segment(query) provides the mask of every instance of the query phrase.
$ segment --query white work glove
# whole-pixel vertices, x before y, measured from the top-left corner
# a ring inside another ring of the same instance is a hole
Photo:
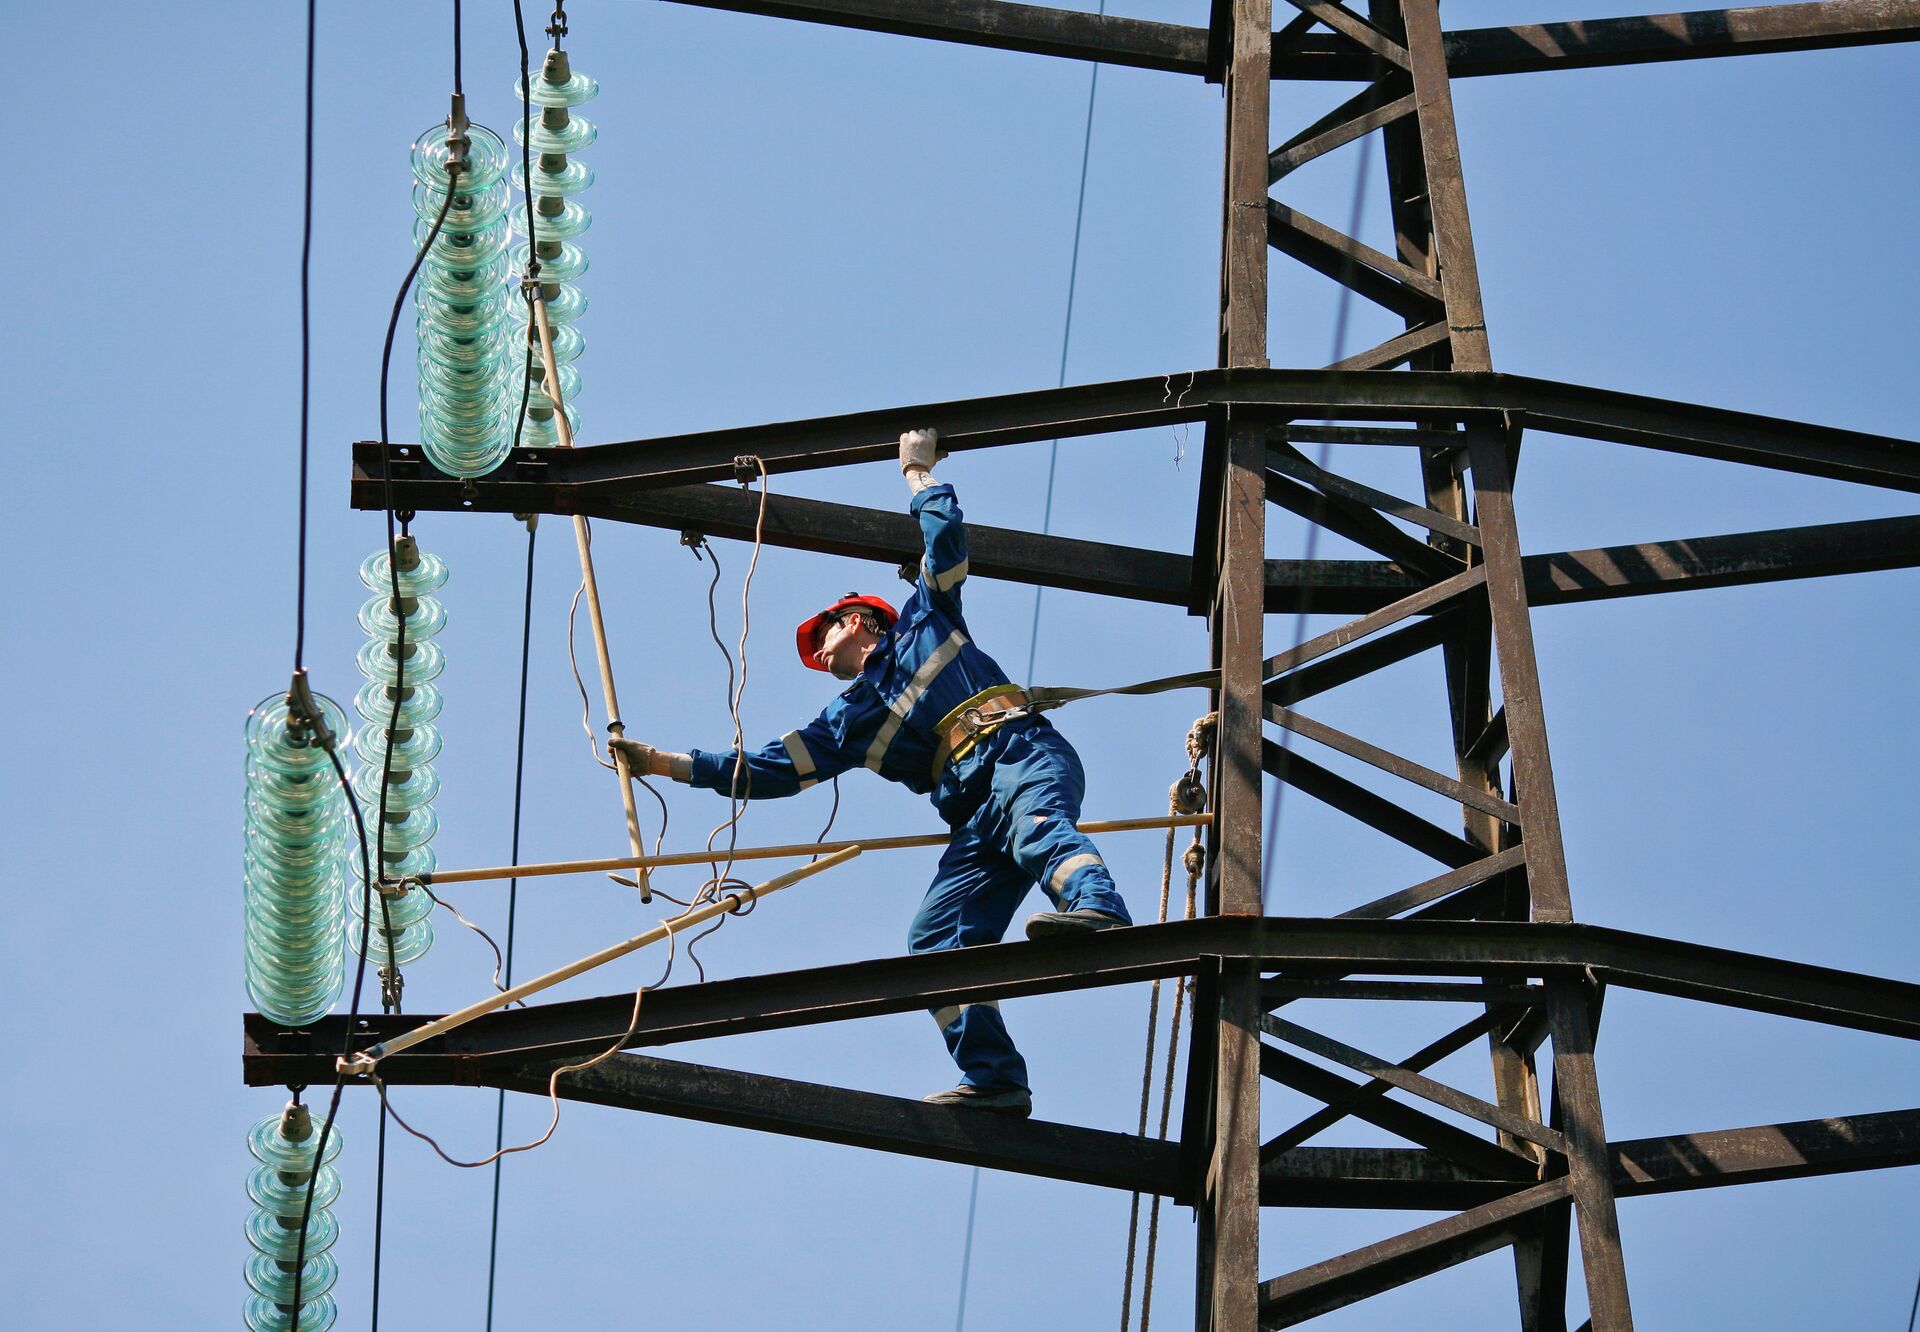
[[[938,432],[932,429],[919,429],[903,433],[899,438],[899,455],[901,471],[905,476],[915,469],[930,471],[938,460],[946,456],[946,451],[940,448]]]
[[[635,776],[668,776],[681,781],[689,780],[691,770],[691,756],[661,751],[643,742],[621,738],[609,740],[609,752],[626,759],[629,773]]]

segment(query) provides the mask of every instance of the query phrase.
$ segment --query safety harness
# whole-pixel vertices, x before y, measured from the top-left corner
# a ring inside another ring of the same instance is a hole
[[[946,715],[935,728],[936,748],[931,774],[936,781],[949,763],[965,757],[978,743],[1008,723],[1033,716],[1081,699],[1111,695],[1148,695],[1185,688],[1216,686],[1221,674],[1217,669],[1165,677],[1125,686],[1094,689],[1066,687],[1035,687],[1026,689],[1010,684],[991,687],[965,700]]]

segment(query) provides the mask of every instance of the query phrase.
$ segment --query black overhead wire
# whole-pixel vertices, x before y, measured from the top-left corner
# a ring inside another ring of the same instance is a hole
[[[1258,957],[1264,933],[1272,870],[1277,858],[1272,851],[1280,829],[1285,783],[1276,781],[1262,835],[1261,910],[1255,921],[1254,955]],[[1343,356],[1353,292],[1351,281],[1356,266],[1352,256],[1343,253],[1338,278],[1340,289],[1334,324],[1331,363],[1338,363]],[[1347,220],[1347,235],[1357,237],[1362,220],[1371,156],[1363,149],[1356,169],[1354,187]],[[1313,589],[1310,584],[1303,594],[1291,638],[1295,648],[1305,641],[1307,619],[1313,612]],[[1317,549],[1320,525],[1310,520],[1303,559],[1311,562]],[[1324,470],[1331,445],[1322,442],[1315,461]],[[1284,753],[1290,746],[1292,732],[1283,730],[1280,746]],[[1256,1076],[1244,1062],[1238,1070],[1238,1077]],[[1385,72],[1377,59],[1372,73],[1376,82]],[[1140,1332],[1148,1332],[1144,1318]]]
[[[454,198],[460,166],[449,159],[446,194],[429,233],[416,252],[392,308],[383,346],[379,403],[380,441],[391,598],[396,620],[394,706],[387,730],[379,803],[381,814],[386,809],[394,732],[397,728],[404,682],[405,616],[402,612],[397,560],[396,512],[393,504],[391,454],[387,402],[392,350],[400,315],[423,260],[440,235]],[[368,854],[369,840],[362,812],[340,757],[329,749],[329,756],[352,812],[362,869],[362,928],[342,1055],[350,1055],[361,1005],[370,937],[374,880]],[[315,1148],[314,1169],[309,1176],[295,1258],[295,1276],[289,1332],[298,1332],[307,1229],[321,1162],[344,1087],[345,1071],[337,1071],[328,1111]],[[375,835],[376,856],[384,867],[385,817]],[[308,63],[312,69],[314,0],[309,0]],[[390,917],[384,895],[382,899],[383,929],[392,958]],[[380,1222],[376,1216],[375,1269],[379,1262]],[[371,1322],[377,1328],[377,1287]]]
[[[1276,782],[1262,835],[1261,912],[1255,919],[1254,955],[1258,957],[1264,932],[1272,869],[1276,859],[1272,850],[1280,828],[1285,782]],[[1351,280],[1357,267],[1352,256],[1343,252],[1337,281],[1340,286],[1333,333],[1331,364],[1342,360],[1353,291]],[[1357,237],[1362,220],[1371,156],[1363,149],[1359,158],[1347,222],[1347,235]],[[1295,648],[1305,641],[1306,623],[1313,610],[1313,589],[1310,584],[1303,594],[1291,639]],[[1317,549],[1320,525],[1310,520],[1303,559],[1311,562]],[[1324,469],[1331,446],[1323,442],[1317,454],[1317,464]],[[1376,84],[1386,73],[1378,58],[1373,63],[1372,76]],[[1284,730],[1279,744],[1283,752],[1289,748],[1293,733]],[[1242,1062],[1237,1076],[1249,1077],[1250,1067]],[[1144,1320],[1140,1332],[1148,1332]]]
[[[296,601],[296,625],[293,666],[296,673],[303,668],[307,572],[311,350],[310,276],[313,228],[315,40],[316,0],[308,0],[306,27],[303,223],[300,268],[300,383]]]
[[[518,709],[510,863],[518,864],[524,788],[526,726],[536,533],[530,526],[528,535]],[[488,1266],[486,1329],[492,1330],[495,1301],[503,1156],[494,1160]],[[502,984],[510,988],[515,929],[518,879],[510,877],[505,948],[502,967]],[[496,1112],[496,1153],[504,1147],[504,1120],[505,1090],[499,1091]]]
[[[1263,851],[1261,889],[1262,919],[1268,900],[1275,857],[1268,852],[1279,833],[1286,783],[1276,780],[1270,802],[1267,824],[1262,837]],[[1344,279],[1351,277],[1355,261],[1343,252],[1340,291],[1335,317],[1330,364],[1337,364],[1343,357],[1354,288]],[[1357,237],[1361,224],[1371,157],[1363,148],[1357,168],[1347,222],[1347,235]],[[1295,617],[1291,647],[1296,648],[1305,641],[1308,617],[1313,613],[1313,582],[1309,580]],[[1316,553],[1322,526],[1310,520],[1302,560],[1310,564]],[[1331,445],[1322,441],[1317,451],[1316,465],[1325,472]],[[1294,732],[1283,729],[1279,744],[1283,753],[1290,749]]]
[[[1091,134],[1098,87],[1099,63],[1095,63],[1090,74],[1065,312],[1056,386],[1064,388],[1072,327],[1090,158]],[[981,1172],[978,1166],[972,1168],[955,1325],[955,1332],[963,1331]],[[1029,652],[1025,678],[1032,687],[1040,626],[1043,587],[1036,585],[1031,616]],[[1050,445],[1041,533],[1050,532],[1059,444],[1056,438]],[[1104,16],[1106,0],[1100,0],[1097,13]],[[839,794],[836,781],[836,809]]]
[[[515,418],[513,448],[520,447],[530,399],[534,360],[534,282],[539,272],[531,166],[531,68],[522,0],[514,0],[513,9],[520,68],[522,185],[526,211],[527,259],[523,269],[522,297],[527,311],[519,406]],[[536,541],[536,527],[529,516],[517,722],[510,864],[518,864],[523,807],[526,725]],[[500,1205],[504,1156],[495,1156],[492,1186],[485,1328],[493,1329],[497,1284]],[[502,966],[502,984],[510,988],[517,908],[517,877],[509,879],[506,938]],[[496,1105],[496,1154],[503,1150],[505,1092],[501,1090]]]
[[[384,1188],[386,1137],[386,1117],[383,1113],[378,1118],[376,1162],[373,1254],[371,1292],[370,1332],[377,1332],[380,1302],[380,1290],[383,1244]]]

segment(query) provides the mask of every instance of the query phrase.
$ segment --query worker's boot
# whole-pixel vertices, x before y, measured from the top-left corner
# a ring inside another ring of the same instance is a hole
[[[1025,921],[1025,933],[1030,941],[1088,934],[1104,930],[1127,927],[1129,922],[1110,913],[1090,908],[1080,908],[1075,910],[1036,913]]]
[[[1031,1115],[1032,1101],[1030,1090],[1021,1087],[981,1088],[963,1083],[949,1090],[935,1093],[922,1098],[925,1103],[937,1105],[967,1107],[1023,1118]]]

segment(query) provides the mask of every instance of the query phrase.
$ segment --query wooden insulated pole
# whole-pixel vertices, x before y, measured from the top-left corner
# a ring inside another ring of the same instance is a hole
[[[590,535],[586,517],[574,515],[572,520],[607,718],[606,729],[611,738],[624,738],[624,726],[617,697],[601,603],[591,551]],[[544,293],[536,283],[528,286],[538,337],[546,394],[554,409],[554,421],[561,448],[573,448],[573,439],[558,376]],[[641,860],[645,855],[628,759],[616,749],[612,754],[619,783],[629,843],[634,859]],[[643,865],[637,865],[636,881],[644,904],[652,900],[649,877]]]

